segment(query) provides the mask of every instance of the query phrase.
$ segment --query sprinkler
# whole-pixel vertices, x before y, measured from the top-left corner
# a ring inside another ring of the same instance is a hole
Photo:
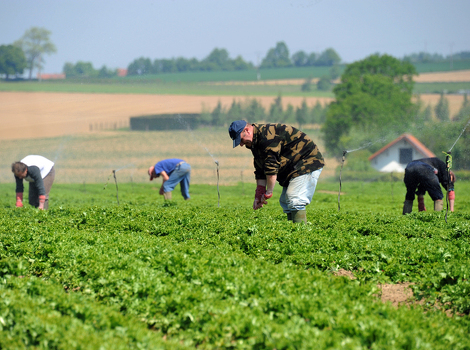
[[[340,172],[339,181],[339,185],[338,202],[338,211],[340,211],[340,196],[342,183],[341,181],[341,177],[343,166],[345,161],[345,157],[348,152],[349,151],[345,150],[343,152],[342,158],[342,162]]]
[[[118,187],[116,175],[116,171],[119,171],[117,170],[112,170],[112,172],[108,177],[107,181],[103,189],[103,190],[106,189],[107,186],[111,175],[114,177],[116,187],[116,191],[117,203],[119,205],[118,191]]]
[[[220,200],[219,183],[219,163],[216,159],[215,163],[217,166],[217,184],[218,200],[218,208],[220,208]]]

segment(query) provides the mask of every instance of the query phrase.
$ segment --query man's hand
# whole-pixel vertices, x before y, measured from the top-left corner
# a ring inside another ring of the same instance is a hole
[[[255,195],[255,199],[253,205],[253,209],[256,210],[262,207],[263,207],[264,204],[267,204],[267,201],[265,199],[266,190],[265,186],[259,185],[258,185],[256,189]],[[271,195],[272,197],[272,192]]]
[[[16,193],[16,207],[23,207],[23,202],[22,204],[23,198],[23,194],[22,192],[20,193]]]
[[[39,195],[39,207],[37,207],[41,210],[44,210],[44,208],[46,197],[45,195]]]

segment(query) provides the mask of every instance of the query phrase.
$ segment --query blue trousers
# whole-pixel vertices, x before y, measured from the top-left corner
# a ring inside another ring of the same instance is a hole
[[[191,168],[188,163],[183,163],[177,166],[173,172],[169,176],[169,178],[163,185],[164,192],[169,192],[173,191],[177,184],[180,183],[182,197],[183,195],[184,199],[190,199],[189,190],[190,180]]]

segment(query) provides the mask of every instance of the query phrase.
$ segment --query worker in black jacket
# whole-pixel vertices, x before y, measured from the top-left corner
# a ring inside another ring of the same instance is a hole
[[[443,194],[441,189],[441,185],[446,189],[449,202],[450,211],[454,211],[454,205],[455,195],[454,188],[455,176],[452,171],[447,171],[446,163],[435,157],[431,158],[426,158],[415,160],[409,163],[405,169],[404,182],[407,189],[403,210],[403,214],[411,213],[415,194],[418,196],[418,211],[425,211],[424,196],[427,191],[434,202],[434,211],[441,211],[443,208]]]

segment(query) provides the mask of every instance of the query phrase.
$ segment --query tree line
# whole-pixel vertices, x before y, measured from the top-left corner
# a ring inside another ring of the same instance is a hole
[[[223,107],[220,101],[212,111],[205,109],[203,110],[197,124],[211,126],[228,126],[233,121],[242,119],[254,122],[268,121],[271,123],[276,123],[297,124],[300,128],[308,124],[324,124],[328,105],[322,105],[319,101],[313,106],[308,106],[305,98],[299,107],[295,107],[290,103],[284,108],[281,94],[274,100],[268,109],[265,109],[257,99],[248,99],[242,102],[234,99],[229,108]]]

